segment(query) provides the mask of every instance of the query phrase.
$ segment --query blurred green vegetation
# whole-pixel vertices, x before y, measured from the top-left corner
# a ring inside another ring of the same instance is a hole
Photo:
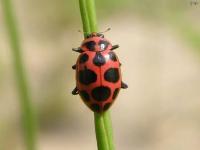
[[[36,130],[37,126],[34,108],[32,101],[30,89],[29,84],[26,73],[25,64],[23,60],[23,58],[21,44],[20,31],[19,33],[17,19],[15,16],[15,9],[14,9],[12,1],[8,0],[2,0],[1,3],[3,7],[4,18],[7,31],[8,38],[12,56],[11,57],[13,63],[12,65],[14,69],[14,72],[16,87],[18,94],[16,99],[17,99],[20,106],[21,112],[20,110],[21,118],[21,122],[23,130],[24,136],[24,141],[27,150],[36,150]]]
[[[188,22],[189,21],[182,19],[184,20],[182,20],[176,24],[174,25],[177,29],[179,32],[181,38],[182,36],[182,40],[183,38],[192,48],[198,52],[199,55],[200,53],[200,29],[195,26],[197,25],[192,24],[194,23]],[[179,25],[179,26],[177,25],[178,23]]]

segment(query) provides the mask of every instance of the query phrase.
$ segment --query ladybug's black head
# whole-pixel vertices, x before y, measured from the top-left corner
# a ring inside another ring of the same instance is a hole
[[[98,37],[104,38],[104,35],[101,33],[94,32],[90,34],[85,38]]]
[[[98,32],[100,33],[94,32],[93,32],[87,36],[82,43],[81,48],[84,51],[91,51],[96,52],[101,51],[110,50],[112,47],[111,43],[106,39],[105,39],[103,34],[102,34],[103,32]],[[105,31],[104,32],[105,32],[111,29],[109,28]]]

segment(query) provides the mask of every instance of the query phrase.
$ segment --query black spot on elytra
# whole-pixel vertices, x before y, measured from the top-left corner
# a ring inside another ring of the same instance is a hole
[[[92,84],[90,83],[96,82],[97,78],[97,76],[95,72],[89,69],[85,68],[84,70],[80,70],[79,73],[79,79],[80,83],[87,85]]]
[[[104,73],[104,77],[106,81],[116,83],[119,79],[119,69],[115,68],[110,68]]]
[[[93,60],[93,63],[97,66],[101,66],[105,64],[106,62],[106,61],[103,55],[99,52],[97,52]]]
[[[86,62],[89,58],[90,57],[86,54],[84,54],[80,56],[79,63],[81,64]]]
[[[88,93],[85,91],[80,91],[79,93],[82,99],[86,102],[90,101],[90,97]]]
[[[109,44],[107,41],[101,40],[100,40],[98,44],[101,50],[106,50]]]
[[[114,100],[117,96],[119,92],[119,88],[116,88],[113,94],[112,99]]]
[[[103,108],[104,111],[108,110],[110,108],[111,104],[112,103],[106,103]]]
[[[84,42],[84,46],[86,46],[86,48],[90,51],[94,51],[95,49],[95,45],[96,45],[95,41],[90,41],[85,43]]]
[[[110,51],[112,52],[109,52],[109,58],[113,61],[117,61],[117,58],[114,52]]]
[[[99,112],[100,110],[100,106],[97,104],[92,104],[91,107],[92,110],[96,112]]]
[[[99,101],[103,101],[107,100],[110,96],[111,95],[111,91],[110,88],[104,86],[100,86],[95,88],[92,90],[92,96],[95,100]]]

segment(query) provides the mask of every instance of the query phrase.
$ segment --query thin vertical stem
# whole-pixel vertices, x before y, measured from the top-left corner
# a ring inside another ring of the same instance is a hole
[[[112,131],[112,127],[110,115],[109,111],[99,114],[97,113],[94,113],[95,128],[96,134],[96,135],[98,150],[114,150],[113,138]],[[84,34],[85,32],[84,36],[85,36],[92,32],[97,32],[98,28],[97,27],[96,15],[95,6],[94,0],[79,0],[80,10],[81,15],[82,19]]]
[[[83,21],[82,22],[83,26],[84,36],[85,37],[91,32],[90,29],[89,18],[87,14],[87,9],[86,4],[87,6],[86,1],[88,0],[79,0],[80,11],[81,13],[81,17]]]
[[[98,150],[110,150],[109,146],[108,135],[106,128],[106,126],[104,120],[104,115],[102,114],[94,113],[95,123],[96,136],[97,142]]]
[[[35,150],[36,148],[36,121],[31,100],[31,99],[28,82],[27,81],[27,77],[25,72],[24,65],[22,58],[22,54],[21,50],[20,39],[18,30],[15,16],[14,15],[13,7],[11,1],[12,0],[2,0],[2,3],[5,21],[8,32],[8,37],[9,37],[12,54],[13,64],[15,71],[16,82],[19,94],[20,102],[21,105],[22,121],[24,132],[24,137],[27,148],[27,150]]]
[[[98,28],[97,25],[96,12],[95,8],[95,4],[94,0],[86,0],[86,4],[87,12],[89,20],[90,24],[89,22],[90,26],[91,32],[97,32]]]
[[[110,111],[105,112],[103,115],[104,115],[103,119],[104,118],[105,129],[106,129],[108,140],[109,146],[109,150],[114,150],[115,148],[114,149],[113,137],[112,122],[111,123]]]

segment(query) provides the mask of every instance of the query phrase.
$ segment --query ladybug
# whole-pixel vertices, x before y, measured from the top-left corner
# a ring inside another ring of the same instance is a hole
[[[99,33],[93,32],[84,39],[80,47],[71,49],[74,51],[80,53],[80,54],[75,65],[72,66],[73,69],[76,70],[76,86],[72,92],[73,96],[79,94],[85,104],[94,112],[101,113],[109,109],[113,103],[117,96],[121,88],[126,89],[128,86],[122,80],[120,67],[121,65],[116,54],[112,51],[120,46],[116,45],[112,45],[107,39],[105,39],[103,34]]]

